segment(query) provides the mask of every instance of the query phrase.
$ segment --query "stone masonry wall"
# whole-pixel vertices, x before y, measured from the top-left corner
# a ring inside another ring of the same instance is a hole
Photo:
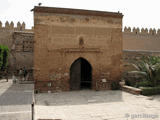
[[[50,90],[51,91],[65,91],[70,89],[70,83],[69,85],[70,75],[70,67],[74,61],[81,57],[87,60],[91,64],[92,68],[92,89],[103,90],[107,89],[111,89],[111,83],[114,81],[118,82],[120,80],[121,72],[122,45],[122,18],[115,18],[110,16],[106,17],[82,15],[63,14],[43,12],[34,12],[35,33],[34,56],[34,69],[35,67],[34,77],[36,82],[35,89],[41,91],[41,92]],[[48,7],[47,9],[41,9],[46,11],[48,11]],[[106,81],[102,81],[102,79],[106,79]]]
[[[13,69],[18,69],[25,66],[29,69],[33,67],[33,40],[34,34],[33,29],[26,29],[25,27],[25,23],[17,23],[17,27],[16,25],[15,27],[13,22],[9,23],[7,21],[3,27],[1,21],[0,23],[0,44],[8,46],[11,52],[9,59],[9,61],[10,69],[15,70]],[[155,55],[159,54],[158,51],[160,51],[160,46],[159,48],[160,42],[160,30],[151,29],[147,29],[141,28],[143,29],[135,28],[131,29],[130,27],[125,27],[123,33],[123,63],[130,62],[136,60],[141,56],[145,54],[146,55]],[[63,29],[63,26],[59,27],[56,28],[56,25],[54,29],[61,32],[61,29]],[[69,32],[71,33],[70,29],[66,27],[63,31],[64,32]],[[85,32],[92,32],[93,30],[89,28],[84,31]],[[59,44],[65,41],[65,40],[60,39],[58,40],[62,42],[56,43]],[[63,38],[67,37],[67,33],[61,37]],[[92,39],[93,44],[97,45],[100,43],[95,43]],[[62,23],[64,21],[62,17],[61,19]],[[78,38],[82,36],[80,35],[81,36],[77,37],[77,41],[78,43]],[[101,35],[100,37],[99,35],[99,39],[102,39]],[[67,44],[71,44],[68,42],[64,43]],[[73,21],[71,20],[70,22],[74,22],[74,19]],[[106,37],[110,37],[108,36],[106,35]],[[82,34],[83,36],[83,31]]]
[[[1,22],[0,23],[0,44],[3,45],[8,46],[10,51],[9,60],[9,68],[11,71],[14,70],[21,68],[19,67],[24,67],[24,66],[29,69],[33,67],[33,38],[34,36],[33,29],[27,29],[26,30],[25,25],[24,21],[22,24],[19,22],[18,22],[16,27],[15,27],[13,22],[10,23],[7,21],[4,26],[3,26]],[[27,45],[27,49],[26,47]]]
[[[35,33],[26,31],[20,32],[21,31],[16,31],[15,33],[14,31],[13,38],[14,41],[13,46],[15,46],[12,52],[14,54],[15,60],[15,68],[18,69],[23,68],[21,67],[26,67],[28,69],[32,69],[33,67],[33,52],[34,38],[34,34]]]

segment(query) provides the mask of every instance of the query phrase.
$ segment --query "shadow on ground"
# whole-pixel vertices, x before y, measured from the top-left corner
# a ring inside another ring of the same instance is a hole
[[[160,103],[160,95],[156,95],[152,96],[153,100],[159,101]]]
[[[122,101],[122,91],[118,90],[112,90],[100,91],[86,90],[82,90],[80,91],[72,91],[68,92],[50,93],[43,93],[35,94],[35,100],[37,105],[53,106],[68,105],[75,105],[92,104],[101,103],[114,102],[118,102]]]
[[[32,89],[33,91],[33,85],[31,84],[28,85],[24,84],[12,84],[12,80],[9,80],[9,82],[7,82],[4,80],[0,80],[0,106],[16,105],[23,105],[32,104],[32,95],[33,97],[32,93],[33,95]]]

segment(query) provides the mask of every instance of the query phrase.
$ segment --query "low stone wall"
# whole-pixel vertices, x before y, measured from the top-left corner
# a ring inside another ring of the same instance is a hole
[[[122,85],[122,90],[133,94],[140,95],[142,90],[140,89],[129,86],[124,85],[123,87]]]
[[[145,51],[131,50],[123,50],[123,61],[125,62],[129,62],[133,61],[138,60],[141,58],[139,57],[146,56],[160,56],[160,51]]]

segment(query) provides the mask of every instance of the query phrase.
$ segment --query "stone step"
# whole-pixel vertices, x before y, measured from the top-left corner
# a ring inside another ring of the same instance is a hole
[[[138,88],[133,87],[125,85],[123,87],[122,85],[122,90],[130,93],[138,95],[142,93],[141,92],[142,90]]]
[[[19,81],[20,84],[34,84],[34,81]]]

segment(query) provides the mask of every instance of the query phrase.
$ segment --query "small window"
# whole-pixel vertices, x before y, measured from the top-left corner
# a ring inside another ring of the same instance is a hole
[[[83,37],[80,37],[79,40],[79,44],[80,46],[84,45],[84,42]]]

